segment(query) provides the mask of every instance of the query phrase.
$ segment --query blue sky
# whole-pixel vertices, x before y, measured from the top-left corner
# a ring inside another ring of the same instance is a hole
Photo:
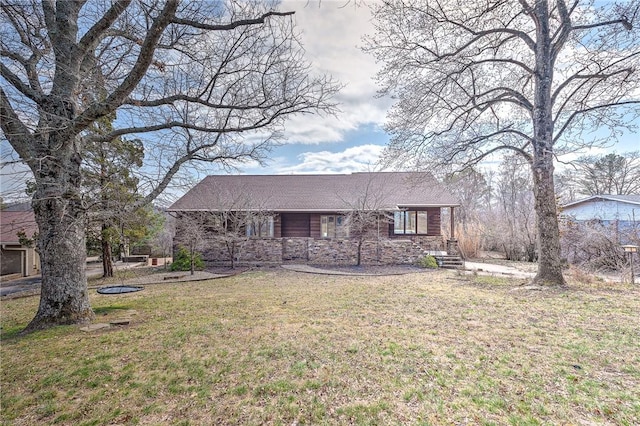
[[[274,149],[264,168],[256,164],[245,164],[240,168],[239,173],[250,174],[337,173],[372,170],[389,138],[382,129],[387,111],[392,104],[390,99],[376,97],[377,86],[373,78],[379,68],[374,59],[360,50],[363,35],[372,32],[370,11],[361,4],[357,7],[347,0],[301,1],[284,1],[281,10],[296,10],[295,17],[308,60],[318,72],[331,74],[345,86],[336,99],[341,111],[334,116],[327,117],[309,116],[297,117],[287,122],[284,144]],[[640,149],[640,135],[627,132],[620,138],[620,142],[607,150],[595,150],[587,154],[600,154],[614,151],[621,153]],[[203,167],[191,176],[190,182],[194,183],[207,174],[221,172],[217,169]],[[2,192],[8,191],[10,168],[2,170]],[[3,143],[3,154],[9,148]]]
[[[378,67],[373,58],[360,50],[362,36],[371,29],[369,9],[365,7],[355,7],[345,1],[308,2],[304,1],[284,1],[281,10],[296,10],[295,17],[306,52],[306,57],[318,72],[330,74],[345,86],[337,96],[340,112],[331,117],[297,117],[287,123],[284,144],[275,148],[266,168],[249,165],[242,168],[242,173],[261,174],[317,173],[346,173],[373,169],[389,137],[382,129],[387,110],[392,104],[390,99],[376,97],[377,87],[373,79]]]
[[[317,70],[331,74],[346,86],[337,97],[341,110],[335,117],[305,117],[292,120],[287,124],[286,143],[274,150],[266,167],[247,165],[241,168],[241,173],[257,174],[322,173],[346,173],[372,169],[389,138],[382,129],[388,108],[392,105],[392,100],[376,97],[377,87],[373,79],[378,67],[373,58],[360,50],[362,35],[372,32],[368,7],[356,7],[351,3],[342,0],[317,2],[297,1],[285,1],[282,5],[282,10],[296,10],[295,15],[307,56]],[[592,150],[580,154],[600,154],[613,151],[621,153],[640,149],[640,135],[627,132],[620,139],[618,144],[607,149]]]

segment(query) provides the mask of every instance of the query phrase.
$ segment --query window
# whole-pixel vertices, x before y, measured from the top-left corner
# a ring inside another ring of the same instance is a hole
[[[321,238],[344,238],[348,237],[349,232],[345,217],[338,215],[323,215],[320,220],[321,224]]]
[[[252,218],[248,220],[246,228],[246,235],[252,237],[272,238],[274,235],[274,217],[258,217],[256,218]]]
[[[398,211],[394,213],[394,234],[427,234],[428,226],[428,213],[425,211]]]

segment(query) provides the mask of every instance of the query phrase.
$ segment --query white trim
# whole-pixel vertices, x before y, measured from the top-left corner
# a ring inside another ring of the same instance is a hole
[[[640,205],[640,201],[626,200],[628,199],[620,198],[625,196],[607,195],[594,195],[586,198],[568,203],[561,206],[561,208],[567,208],[572,207],[579,204],[586,203],[593,201],[601,200],[614,201],[622,203],[630,204],[635,205]]]

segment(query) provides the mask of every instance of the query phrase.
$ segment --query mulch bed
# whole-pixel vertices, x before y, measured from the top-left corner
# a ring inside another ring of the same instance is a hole
[[[379,275],[394,275],[410,273],[424,272],[429,270],[412,265],[363,265],[359,266],[353,265],[325,265],[309,264],[310,267],[331,271],[335,271]],[[233,269],[227,266],[218,266],[206,268],[206,272],[217,274],[223,274],[236,275],[251,270],[271,270],[280,268],[280,265],[263,265],[259,266],[239,266]]]
[[[308,265],[316,268],[334,271],[340,271],[354,273],[359,273],[381,275],[394,275],[410,273],[423,272],[428,271],[428,269],[422,268],[412,265],[363,265],[359,266],[353,265]]]

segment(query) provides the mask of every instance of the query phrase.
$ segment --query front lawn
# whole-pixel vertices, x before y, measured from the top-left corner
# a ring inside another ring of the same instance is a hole
[[[72,325],[20,337],[16,333],[29,322],[37,307],[38,297],[2,301],[1,388],[2,423],[8,425],[58,424],[62,425],[157,424],[208,425],[308,424],[521,425],[635,425],[640,423],[640,286],[601,283],[585,284],[572,281],[569,289],[537,291],[521,289],[514,291],[523,281],[461,276],[446,270],[385,277],[356,277],[311,275],[279,270],[249,272],[229,278],[200,282],[152,285],[137,293],[104,296],[90,290],[97,323],[127,317],[131,324],[87,333]]]

